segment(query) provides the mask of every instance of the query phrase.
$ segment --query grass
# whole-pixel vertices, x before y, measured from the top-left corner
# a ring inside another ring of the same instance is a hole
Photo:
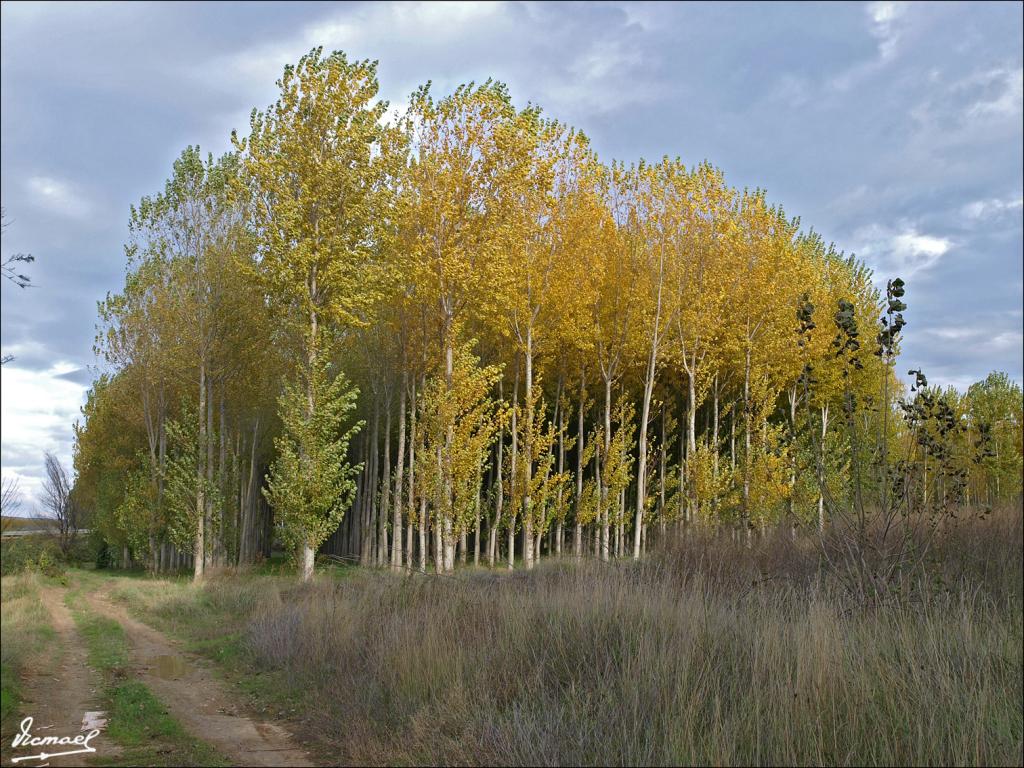
[[[236,575],[212,580],[202,588],[182,583],[125,582],[117,594],[145,619],[182,633],[279,716],[297,708],[301,735],[334,761],[364,764],[934,764],[1019,765],[1024,761],[1023,554],[1021,514],[1018,510],[947,530],[901,604],[866,610],[854,603],[824,568],[813,538],[794,541],[782,535],[758,539],[748,548],[726,536],[695,533],[637,563],[545,563],[529,574],[467,570],[452,577],[405,577],[362,571],[302,587],[282,578]]]
[[[212,747],[190,736],[143,683],[129,680],[128,645],[122,626],[116,621],[79,608],[81,601],[75,599],[81,588],[67,594],[65,598],[87,647],[90,665],[103,674],[104,683],[103,700],[108,713],[107,736],[122,749],[112,762],[109,757],[104,758],[103,765],[202,766],[227,765],[226,761]]]
[[[20,682],[21,673],[32,661],[34,657],[49,650],[55,635],[48,613],[40,600],[39,587],[41,577],[35,574],[24,574],[16,576],[6,576],[0,579],[0,588],[3,598],[0,608],[0,623],[3,629],[0,647],[0,730],[5,736],[12,731],[13,722],[19,715],[22,696]]]

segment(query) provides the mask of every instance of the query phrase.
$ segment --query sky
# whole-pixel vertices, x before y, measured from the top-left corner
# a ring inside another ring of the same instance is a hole
[[[1022,5],[1018,3],[669,4],[441,3],[358,4],[299,3],[37,4],[5,1],[0,8],[0,191],[7,218],[1,254],[32,253],[32,289],[1,286],[0,347],[16,359],[2,367],[0,449],[3,476],[19,478],[25,500],[20,514],[36,512],[44,449],[71,465],[74,422],[99,364],[93,353],[97,302],[123,285],[129,205],[161,189],[175,157],[190,143],[217,154],[228,150],[231,129],[246,134],[250,111],[273,103],[282,68],[316,46],[378,61],[382,93],[397,108],[427,79],[436,95],[490,77],[506,82],[517,104],[536,103],[549,115],[583,129],[605,161],[679,156],[690,165],[710,159],[735,187],[758,187],[837,247],[866,261],[880,279],[897,275],[907,280],[908,323],[900,368],[923,368],[932,383],[963,388],[996,369],[1022,381],[1022,143]]]

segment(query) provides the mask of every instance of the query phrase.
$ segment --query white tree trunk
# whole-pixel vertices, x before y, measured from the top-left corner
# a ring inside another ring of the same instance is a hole
[[[200,362],[199,379],[199,407],[198,411],[199,425],[199,445],[197,451],[197,455],[200,459],[197,466],[196,515],[197,519],[194,543],[193,581],[201,581],[204,574],[205,552],[205,515],[206,505],[204,489],[204,472],[202,464],[202,458],[205,454],[206,432],[205,413],[206,405],[206,389],[207,391],[205,360]]]
[[[601,543],[600,548],[602,561],[608,562],[609,558],[609,523],[609,512],[610,504],[607,477],[602,477],[601,482],[602,509],[601,514]],[[610,375],[605,376],[605,424],[604,445],[605,465],[607,465],[607,457],[610,451],[611,429],[611,393],[612,383]]]
[[[399,402],[399,421],[396,472],[394,487],[393,506],[392,537],[391,565],[394,570],[400,570],[403,565],[402,536],[403,529],[402,520],[403,501],[402,496],[403,490],[404,456],[406,437],[406,397],[408,377],[407,372],[403,370]]]
[[[534,567],[533,515],[531,490],[532,484],[533,437],[533,414],[532,337],[532,327],[527,330],[525,362],[526,389],[525,394],[525,418],[523,448],[524,491],[523,518],[524,543],[523,552],[524,565],[528,570]]]
[[[302,582],[311,582],[314,572],[315,552],[312,546],[307,542],[302,545],[301,560],[301,570],[300,577]]]

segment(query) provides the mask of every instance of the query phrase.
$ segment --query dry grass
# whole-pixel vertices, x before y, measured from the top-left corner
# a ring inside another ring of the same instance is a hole
[[[50,617],[40,598],[39,590],[42,577],[36,574],[30,573],[16,576],[4,576],[0,581],[0,591],[2,598],[0,605],[0,625],[2,629],[2,641],[0,645],[0,730],[4,737],[14,728],[14,719],[19,713],[21,701],[20,676],[36,657],[50,651],[55,634],[50,622]]]
[[[871,611],[860,610],[822,570],[818,546],[779,535],[745,547],[724,536],[690,536],[639,564],[549,563],[528,574],[459,573],[454,577],[402,577],[366,572],[301,588],[277,580],[223,579],[198,592],[184,587],[149,600],[163,618],[216,618],[220,631],[240,627],[248,664],[277,671],[277,680],[303,700],[306,728],[337,761],[368,764],[966,764],[1022,763],[1022,514],[1017,511],[951,529],[937,542],[925,571],[908,581],[910,600]]]

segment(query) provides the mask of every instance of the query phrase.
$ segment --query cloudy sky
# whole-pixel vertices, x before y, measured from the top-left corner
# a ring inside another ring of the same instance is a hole
[[[2,7],[2,200],[10,226],[3,236],[2,253],[32,252],[32,290],[2,286],[2,350],[17,357],[2,368],[2,471],[20,477],[32,513],[45,448],[70,462],[72,427],[97,364],[92,352],[97,301],[122,284],[128,205],[161,187],[174,157],[189,143],[217,153],[228,149],[231,128],[246,129],[251,108],[271,104],[282,67],[317,45],[379,60],[383,95],[399,105],[419,83],[432,79],[437,94],[468,80],[503,79],[520,105],[530,101],[587,132],[605,160],[680,155],[687,163],[710,159],[735,186],[757,186],[843,250],[861,255],[880,275],[899,275],[908,281],[909,323],[901,368],[923,367],[933,382],[963,387],[996,368],[1022,380],[1022,9],[1021,3],[759,5],[408,3],[393,5],[302,3],[44,4],[4,3]]]

